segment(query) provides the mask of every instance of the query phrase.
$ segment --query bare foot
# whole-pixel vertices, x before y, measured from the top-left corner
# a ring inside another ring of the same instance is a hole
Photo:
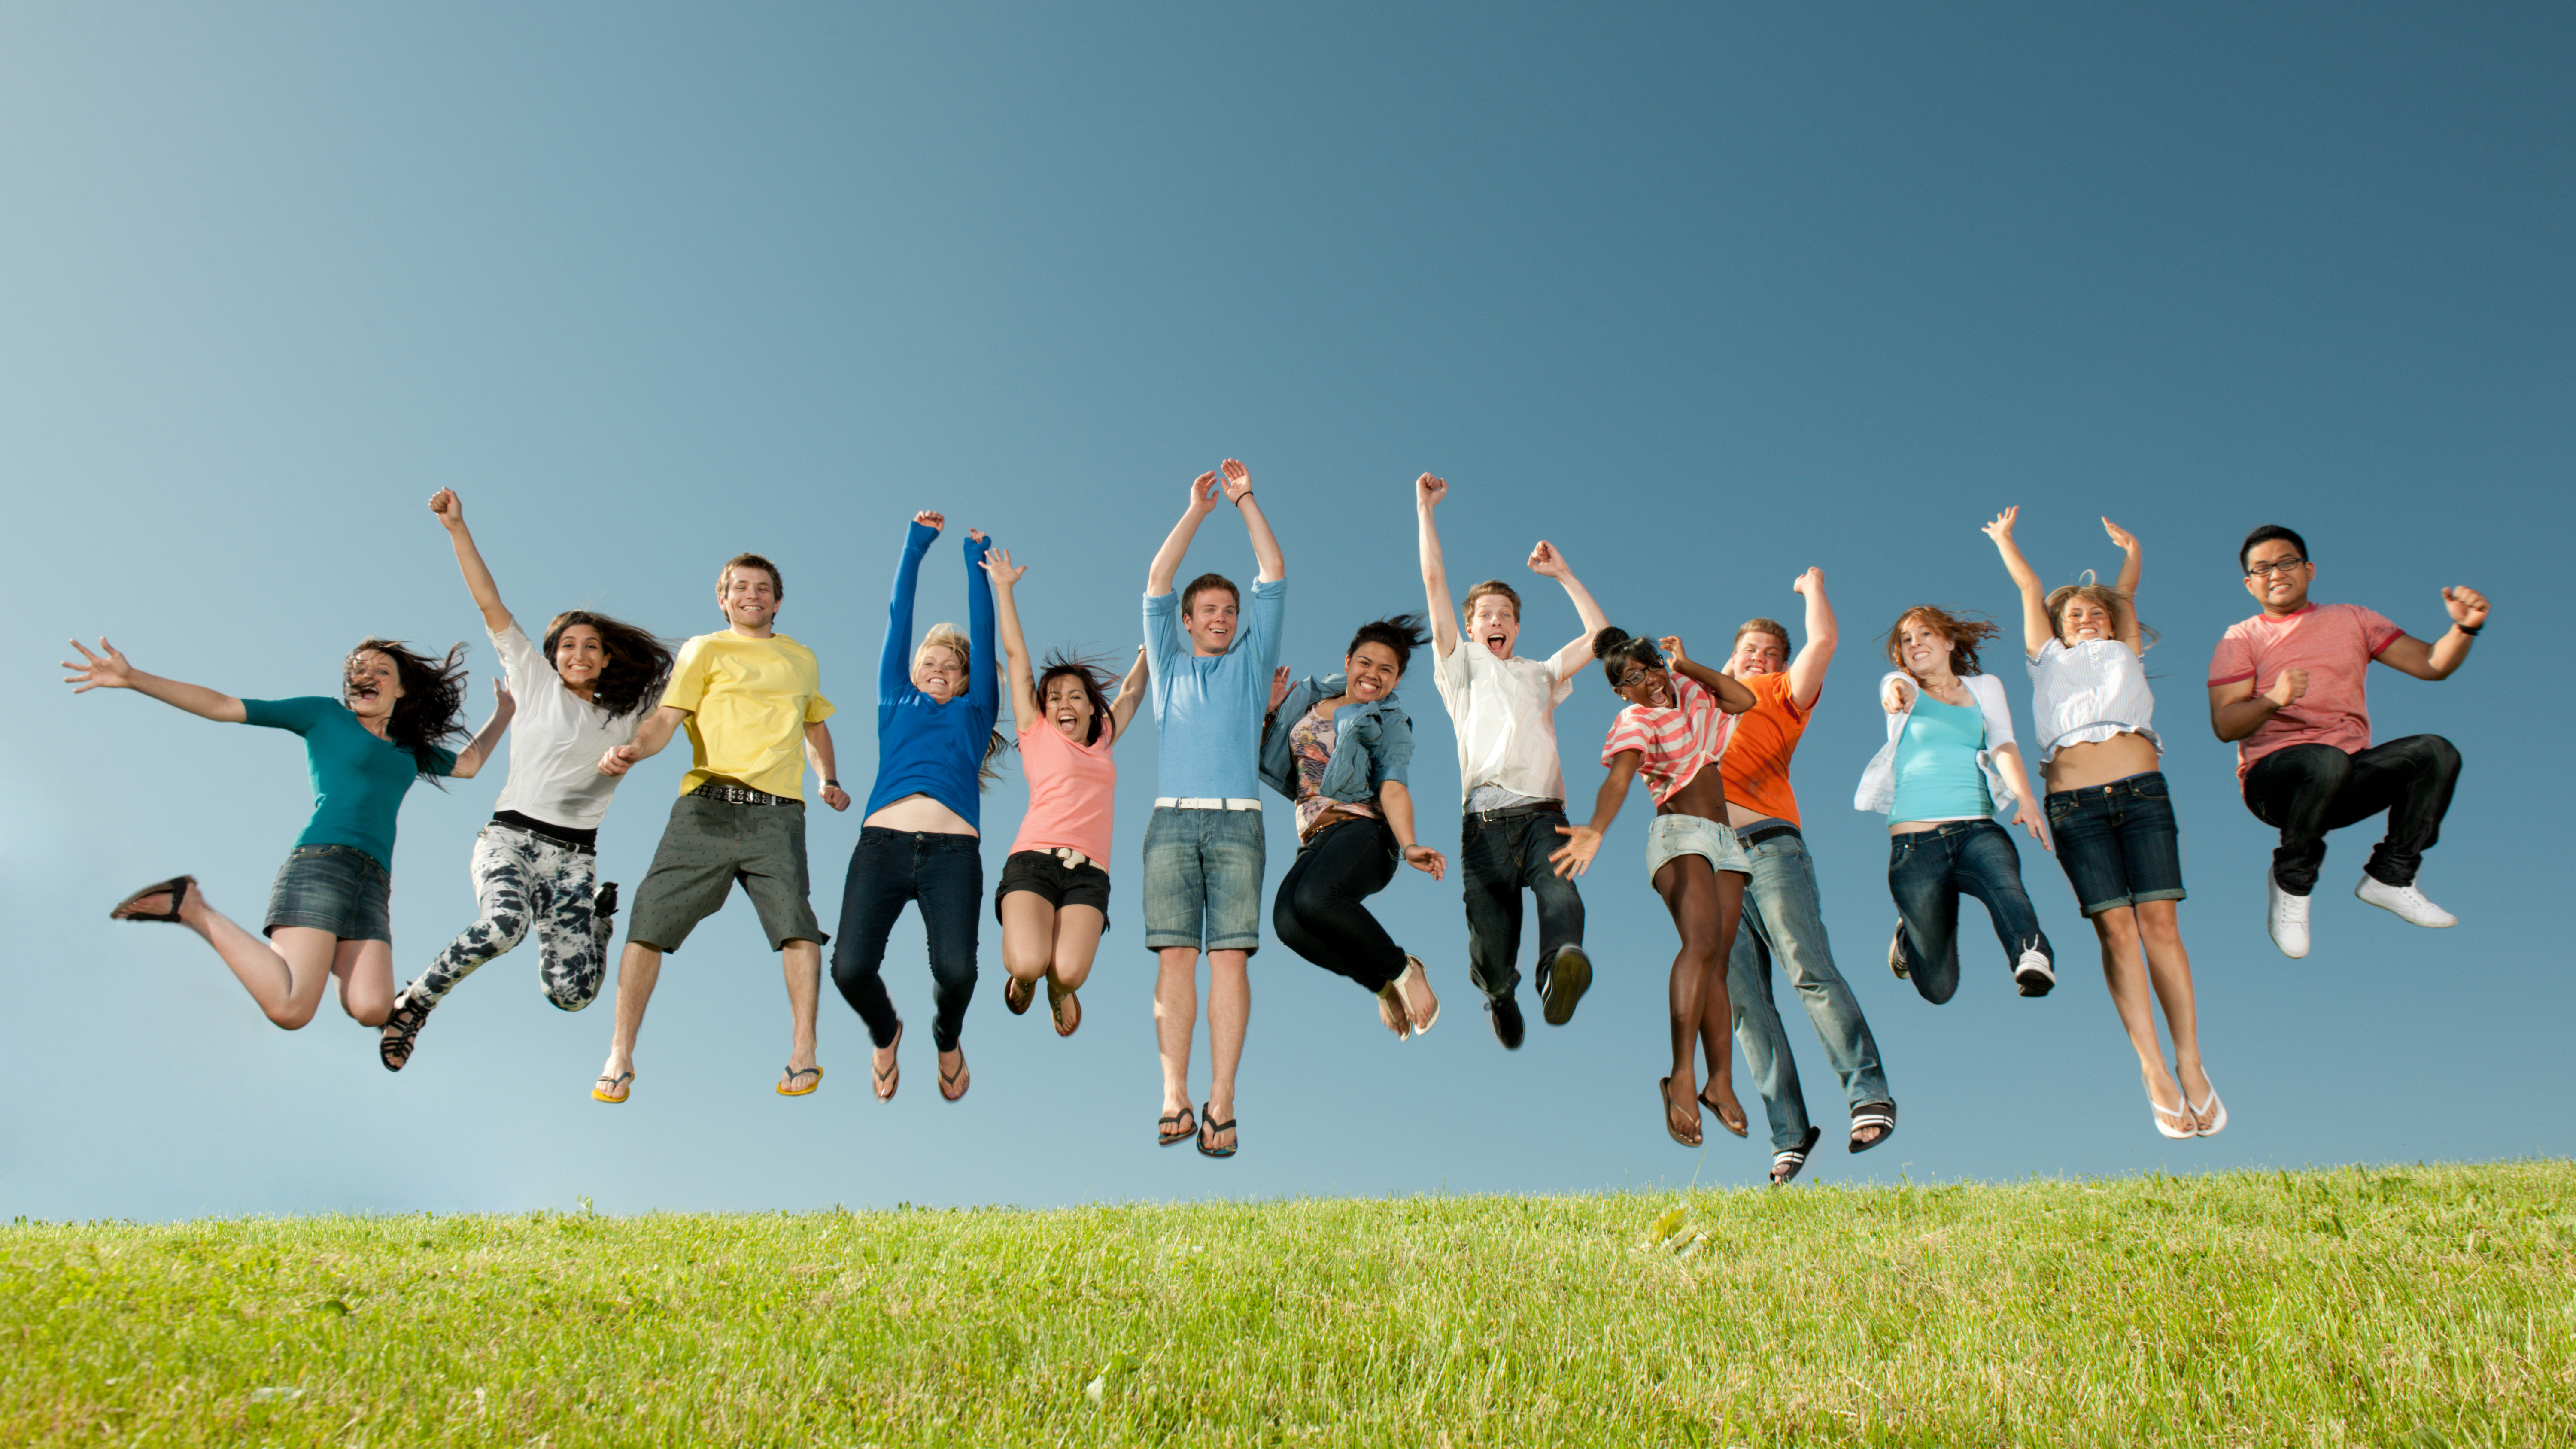
[[[1749,1122],[1732,1089],[1730,1078],[1722,1076],[1713,1080],[1699,1095],[1700,1103],[1716,1114],[1724,1128],[1739,1139],[1749,1134]]]

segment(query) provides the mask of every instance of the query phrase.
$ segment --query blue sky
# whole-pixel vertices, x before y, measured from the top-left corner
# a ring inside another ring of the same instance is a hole
[[[183,869],[248,918],[307,810],[295,741],[55,683],[63,636],[108,634],[143,667],[255,697],[330,691],[341,651],[370,631],[489,652],[424,498],[456,486],[514,607],[607,609],[676,636],[718,627],[708,588],[724,555],[768,551],[790,584],[782,626],[821,655],[847,781],[872,771],[868,682],[904,515],[932,506],[1013,546],[1036,639],[1125,651],[1146,565],[1195,472],[1245,458],[1289,557],[1288,661],[1326,669],[1359,619],[1419,604],[1408,480],[1442,472],[1452,573],[1513,575],[1536,537],[1554,539],[1624,627],[1718,644],[1748,614],[1796,617],[1791,577],[1824,567],[1846,640],[1796,771],[1835,948],[1875,1028],[1904,1120],[1884,1149],[1817,1157],[1813,1179],[1956,1178],[2568,1153],[2559,1028],[2569,1012],[2564,771],[2525,762],[2570,695],[2533,627],[2566,530],[2576,329],[2571,17],[2542,7],[1670,7],[1638,10],[791,7],[274,7],[242,14],[169,7],[17,7],[0,16],[0,450],[14,521],[0,545],[31,589],[0,698],[0,1210],[52,1218],[353,1209],[734,1208],[1592,1188],[1761,1179],[1760,1138],[1680,1151],[1657,1125],[1671,928],[1639,871],[1645,804],[1634,801],[1585,886],[1601,980],[1573,1023],[1505,1056],[1473,1009],[1456,888],[1407,873],[1378,903],[1451,1003],[1437,1032],[1397,1046],[1357,991],[1273,945],[1258,956],[1235,1162],[1149,1147],[1157,1084],[1134,880],[1155,755],[1150,726],[1123,748],[1116,920],[1072,1041],[998,1008],[998,935],[967,1031],[973,1094],[869,1099],[859,1023],[827,993],[819,1096],[775,1098],[786,1020],[776,966],[739,901],[667,965],[625,1108],[587,1100],[610,1021],[545,1007],[524,949],[461,988],[398,1077],[333,1005],[304,1032],[278,1033],[193,937],[103,919],[126,889]],[[1911,602],[2010,611],[2014,597],[1977,524],[2010,502],[2044,575],[2116,566],[2097,514],[2140,534],[2208,1064],[2235,1122],[2206,1143],[2156,1137],[2062,874],[2025,840],[2025,878],[2067,960],[2052,998],[2016,999],[1971,906],[1960,996],[1937,1010],[1885,974],[1884,827],[1846,804],[1876,739],[1874,638]],[[2316,590],[2437,633],[2443,584],[2486,589],[2498,624],[2453,681],[2374,680],[2379,736],[2440,730],[2469,762],[2424,887],[2463,924],[2421,933],[2348,898],[2368,835],[2336,837],[2309,959],[2284,961],[2260,927],[2267,842],[2203,723],[2202,665],[2244,599],[2233,544],[2264,520],[2302,528],[2321,566]],[[396,956],[408,976],[473,912],[466,856],[499,774],[409,800],[395,868]],[[666,756],[629,783],[604,832],[606,875],[639,880],[682,766]],[[1454,848],[1454,752],[1435,692],[1410,681],[1427,839]],[[1588,799],[1613,699],[1589,676],[1558,716],[1572,790]],[[812,852],[827,920],[859,819],[817,811]],[[962,569],[946,547],[924,573],[923,621],[961,614]],[[916,925],[888,956],[898,1005],[929,1010]],[[1189,567],[1251,570],[1231,515],[1211,519]],[[987,797],[989,879],[1025,799],[1016,770]],[[1573,613],[1545,584],[1528,591],[1533,648],[1571,636]],[[1818,1118],[1840,1115],[1812,1030],[1790,1028]]]

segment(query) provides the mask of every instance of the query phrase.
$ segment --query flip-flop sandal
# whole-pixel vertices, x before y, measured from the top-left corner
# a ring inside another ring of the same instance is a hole
[[[591,1094],[594,1100],[610,1104],[621,1104],[627,1101],[635,1074],[632,1070],[613,1076],[603,1074],[597,1081],[602,1085],[595,1085]]]
[[[940,1086],[939,1091],[944,1100],[953,1103],[961,1100],[971,1085],[971,1074],[961,1049],[958,1067],[954,1075],[942,1068],[939,1073]],[[956,1090],[952,1093],[949,1086],[956,1083]]]
[[[877,1100],[890,1103],[899,1087],[900,1075],[900,1060],[891,1060],[885,1068],[874,1071],[874,1089]],[[886,1049],[891,1053],[898,1053],[904,1030],[903,1024],[899,1019],[896,1038]]]
[[[1003,1002],[1009,1012],[1015,1016],[1025,1014],[1032,1003],[1034,995],[1034,982],[1021,980],[1011,976],[1006,981],[1003,991]]]
[[[1158,1121],[1157,1146],[1168,1147],[1195,1138],[1198,1134],[1197,1118],[1186,1105],[1179,1112],[1164,1114]]]
[[[1821,1129],[1811,1125],[1798,1148],[1775,1150],[1770,1176],[1770,1185],[1776,1187],[1786,1186],[1797,1177],[1805,1164],[1809,1154],[1817,1145],[1821,1137]]]
[[[1204,1156],[1217,1159],[1227,1159],[1235,1155],[1239,1146],[1239,1133],[1237,1142],[1221,1148],[1212,1148],[1207,1143],[1208,1134],[1234,1131],[1237,1125],[1234,1119],[1218,1122],[1213,1120],[1209,1106],[1203,1106],[1200,1111],[1205,1125],[1195,1134],[1197,1151]]]
[[[1746,1118],[1745,1125],[1737,1126],[1727,1121],[1723,1110],[1717,1102],[1711,1099],[1703,1092],[1698,1099],[1703,1106],[1716,1115],[1723,1128],[1739,1139],[1749,1137],[1749,1117]],[[1739,1104],[1738,1111],[1742,1110]]]
[[[782,1068],[786,1076],[775,1088],[777,1094],[790,1097],[799,1097],[812,1094],[817,1090],[824,1071],[819,1066],[805,1069],[795,1069],[791,1066]],[[809,1076],[813,1079],[800,1087],[791,1086],[797,1078]]]
[[[111,909],[110,919],[171,923],[181,922],[180,910],[190,889],[196,885],[195,877],[183,875],[141,889],[130,894]],[[136,902],[163,892],[172,896],[166,912],[145,912],[135,909]]]
[[[1408,954],[1406,958],[1406,970],[1395,982],[1399,995],[1405,1004],[1405,1013],[1410,1030],[1410,1036],[1418,1036],[1427,1033],[1439,1019],[1441,1008],[1435,997],[1429,1019],[1417,1023],[1411,1022],[1415,998],[1407,985],[1419,971],[1424,987],[1429,990],[1427,968],[1418,958]]]
[[[1847,1148],[1850,1153],[1855,1154],[1866,1151],[1886,1141],[1893,1133],[1896,1123],[1897,1108],[1892,1102],[1866,1103],[1851,1116],[1853,1135]],[[1861,1130],[1872,1127],[1880,1128],[1879,1135],[1865,1143],[1857,1136]]]
[[[1659,1105],[1668,1134],[1679,1144],[1687,1148],[1697,1148],[1703,1145],[1703,1140],[1685,1137],[1675,1125],[1669,1091],[1671,1077],[1660,1078],[1657,1087]]]
[[[1074,990],[1058,988],[1051,979],[1048,983],[1050,1016],[1057,1034],[1061,1038],[1068,1038],[1078,1030],[1082,1020],[1082,1009],[1078,996]],[[1070,1023],[1065,1018],[1065,1007],[1069,1002],[1071,1010]]]

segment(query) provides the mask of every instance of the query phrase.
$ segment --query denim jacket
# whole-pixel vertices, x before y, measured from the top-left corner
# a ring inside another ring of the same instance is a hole
[[[1335,746],[1319,788],[1323,795],[1338,802],[1357,803],[1372,799],[1383,782],[1405,783],[1415,745],[1409,717],[1393,693],[1373,702],[1349,701],[1334,712]],[[1311,676],[1293,685],[1266,723],[1260,749],[1260,774],[1268,784],[1292,801],[1298,797],[1298,771],[1288,738],[1294,725],[1316,702],[1344,694],[1347,676],[1337,674],[1320,682]]]

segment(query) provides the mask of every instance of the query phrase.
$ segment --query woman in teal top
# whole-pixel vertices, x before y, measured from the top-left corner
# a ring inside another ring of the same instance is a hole
[[[64,662],[76,691],[127,687],[207,719],[288,730],[304,738],[315,810],[272,886],[262,940],[212,908],[192,875],[139,889],[111,910],[111,918],[185,924],[212,945],[271,1021],[291,1030],[312,1020],[327,982],[337,977],[344,1011],[365,1026],[382,1026],[394,1001],[389,918],[389,873],[398,807],[415,779],[476,774],[509,722],[512,701],[503,691],[493,716],[460,754],[441,742],[460,736],[464,686],[460,646],[438,662],[389,641],[370,637],[346,656],[342,696],[247,700],[139,671],[103,638],[96,654],[74,641],[84,663]]]

